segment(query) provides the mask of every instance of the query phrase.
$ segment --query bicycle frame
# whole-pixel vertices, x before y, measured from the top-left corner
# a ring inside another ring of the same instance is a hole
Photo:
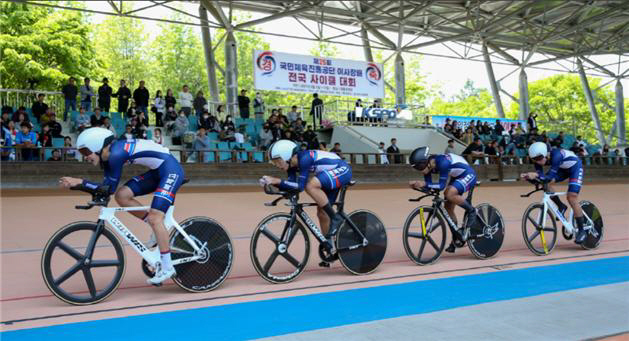
[[[557,206],[551,199],[551,196],[560,196],[568,194],[565,192],[549,193],[545,192],[542,201],[544,206],[543,217],[542,221],[546,221],[547,216],[547,212],[550,211],[551,216],[554,220],[556,218],[560,220],[560,221],[569,233],[573,233],[575,229],[571,222],[572,222],[574,213],[570,206],[570,210],[569,219],[567,219],[562,215]]]
[[[96,241],[96,237],[104,226],[105,221],[112,227],[114,231],[131,245],[134,250],[153,268],[160,260],[159,247],[152,251],[137,238],[115,215],[118,212],[124,211],[128,212],[133,211],[146,211],[150,210],[150,206],[142,206],[140,207],[101,207],[99,217],[97,231],[89,242],[92,246]],[[175,220],[173,216],[174,206],[170,206],[165,215],[164,222],[165,227],[169,230],[173,228],[177,229],[192,248],[196,251],[194,256],[173,260],[171,264],[176,265],[193,261],[203,257],[198,253],[202,253],[203,244],[200,249],[196,244],[184,230]],[[189,253],[189,251],[184,252]]]

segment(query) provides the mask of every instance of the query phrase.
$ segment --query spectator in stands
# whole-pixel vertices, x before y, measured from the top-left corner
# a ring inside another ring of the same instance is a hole
[[[385,149],[385,143],[380,141],[378,149],[380,160],[380,164],[389,164],[389,162],[386,150]]]
[[[38,122],[40,121],[41,117],[45,114],[48,109],[48,105],[44,102],[45,95],[43,94],[39,94],[37,98],[37,101],[33,103],[32,108],[32,114],[34,115]]]
[[[269,123],[265,123],[262,130],[260,131],[259,136],[259,145],[261,149],[266,150],[273,140],[273,135],[270,129]]]
[[[61,134],[62,130],[62,127],[60,123],[56,121],[56,115],[53,114],[50,118],[50,119],[47,124],[50,126],[50,129],[53,137],[57,138],[61,138],[65,137]]]
[[[131,101],[130,105],[126,113],[127,120],[130,121],[130,119],[137,117],[138,110],[134,101]]]
[[[344,159],[340,145],[340,143],[336,142],[333,147],[330,151],[331,152],[336,154],[342,159]]]
[[[168,107],[165,118],[165,123],[166,131],[168,135],[170,134],[174,127],[174,124],[178,117],[177,113],[176,112],[173,107]]]
[[[494,129],[494,134],[499,137],[501,136],[504,130],[504,128],[501,123],[500,120],[496,120],[496,123]]]
[[[158,127],[163,127],[163,122],[162,118],[165,113],[166,104],[165,100],[162,96],[161,94],[161,90],[157,90],[155,99],[154,100],[154,110],[151,110],[155,112],[156,121],[155,126]]]
[[[3,112],[4,114],[5,110],[9,115],[10,119],[17,123],[18,119],[18,118],[20,114],[24,114],[29,121],[30,121],[30,119],[28,115],[24,106],[20,106],[16,111],[11,114],[13,108],[9,106],[5,106]]]
[[[389,159],[389,163],[401,164],[402,162],[402,156],[399,149],[396,144],[397,143],[397,139],[396,138],[392,138],[390,142],[391,142],[391,144],[387,149],[387,153],[390,154],[395,154],[392,156],[390,155],[388,156],[394,160]]]
[[[584,147],[588,145],[588,143],[582,138],[583,137],[579,135],[579,136],[576,137],[576,140],[580,146],[584,146]]]
[[[312,116],[313,122],[313,126],[316,127],[321,127],[322,118],[324,110],[324,105],[323,101],[319,98],[317,93],[313,93],[313,100],[311,104],[310,115]],[[317,121],[318,119],[318,123],[317,125]]]
[[[134,90],[133,95],[133,99],[136,105],[137,111],[141,111],[146,115],[148,115],[148,105],[150,97],[149,90],[145,86],[145,81],[141,80],[138,88]]]
[[[14,120],[17,126],[21,126],[22,121],[23,122],[27,122],[31,127],[32,130],[33,126],[28,117],[26,113],[19,113],[17,117],[17,120]]]
[[[152,141],[160,145],[163,145],[163,139],[162,132],[160,128],[155,128],[153,134]]]
[[[495,140],[491,140],[485,148],[484,153],[486,154],[485,155],[489,156],[489,163],[495,163],[495,159],[492,159],[492,155],[494,157],[498,156],[498,152]]]
[[[5,126],[4,118],[0,118],[0,147],[8,147],[13,146],[13,142],[10,131]],[[11,157],[12,149],[6,148],[2,148],[0,151],[0,160],[4,161],[8,161]],[[4,114],[1,116],[5,116]],[[14,124],[13,122],[10,123]]]
[[[209,112],[206,110],[204,110],[204,111],[199,117],[197,122],[199,127],[203,127],[206,131],[209,131],[210,130],[212,126]]]
[[[48,161],[62,161],[61,154],[60,150],[59,149],[55,149],[52,151],[52,155],[51,157],[46,160]]]
[[[563,144],[564,140],[563,131],[560,131],[557,137],[554,139],[552,144],[560,149]]]
[[[188,86],[184,85],[182,89],[182,92],[179,93],[179,101],[181,110],[183,110],[186,116],[190,115],[193,102],[193,97],[189,90]]]
[[[235,131],[235,126],[233,120],[232,122],[232,117],[231,115],[227,115],[224,121],[221,122],[221,130],[226,130],[230,129],[234,131]]]
[[[288,122],[291,124],[297,121],[298,118],[299,120],[299,114],[297,111],[297,106],[293,105],[291,108],[291,110],[287,115]]]
[[[476,134],[477,132],[477,128],[475,122],[475,120],[471,120],[468,126],[469,129],[471,129],[472,134]]]
[[[173,92],[171,89],[167,89],[165,98],[164,99],[165,103],[165,107],[168,108],[172,107],[174,111],[174,109],[177,102],[176,98],[174,97]]]
[[[466,145],[468,145],[473,142],[474,138],[474,134],[472,132],[472,128],[468,127],[465,132],[461,139]]]
[[[35,133],[31,131],[30,124],[23,122],[20,127],[22,129],[17,133],[15,141],[15,146],[21,147],[21,156],[23,161],[30,161],[35,159],[36,155],[37,137]]]
[[[76,112],[76,98],[78,94],[78,88],[75,84],[75,77],[70,77],[67,84],[63,86],[61,91],[64,96],[64,100],[65,104],[63,118],[66,122],[68,119],[67,112],[71,109]]]
[[[216,119],[220,120],[222,117],[224,113],[224,106],[222,105],[218,105],[216,109],[216,115],[215,113]]]
[[[103,84],[98,88],[98,105],[102,110],[106,112],[110,112],[111,98],[113,91],[113,90],[108,84],[108,80],[105,76],[102,81]]]
[[[451,126],[452,131],[454,132],[459,128],[459,124],[457,120],[453,120]]]
[[[482,134],[487,136],[491,135],[492,130],[488,122],[484,122],[482,131],[483,130]]]
[[[254,99],[254,103],[253,105],[255,118],[261,121],[264,117],[265,107],[265,103],[260,93],[256,91],[256,95]]]
[[[461,128],[457,128],[454,132],[453,135],[455,138],[460,139],[463,137],[463,133]]]
[[[90,116],[90,123],[91,127],[98,127],[102,126],[103,122],[104,122],[103,118],[104,118],[101,114],[100,108],[94,108],[94,114]]]
[[[516,126],[515,132],[516,134],[520,134],[520,135],[524,133],[524,131],[522,127],[522,125],[519,121]]]
[[[51,147],[53,146],[52,141],[52,134],[50,130],[50,125],[46,124],[42,126],[42,130],[39,135],[38,140],[39,145],[42,147]]]
[[[197,132],[193,145],[193,150],[196,151],[202,151],[209,150],[211,146],[211,143],[210,138],[206,133],[206,129],[202,127],[200,127]],[[201,160],[205,160],[205,153],[201,153]]]
[[[70,136],[66,136],[64,139],[64,143],[65,157],[66,160],[78,160],[77,153],[76,149],[73,149],[72,140]]]
[[[248,119],[250,115],[249,107],[250,103],[250,99],[246,95],[246,90],[242,89],[237,99],[238,100],[238,104],[240,115],[240,117],[244,119]]]
[[[113,134],[115,138],[117,135],[115,128],[111,123],[111,121],[110,117],[104,116],[103,119],[103,123],[101,127],[110,130]]]
[[[134,138],[139,139],[144,139],[146,136],[146,132],[141,123],[139,122],[137,116],[136,118],[132,118],[130,124],[132,128],[131,132]]]
[[[245,131],[241,126],[234,134],[234,138],[236,143],[245,143],[246,137]]]
[[[81,107],[85,108],[87,111],[91,111],[92,97],[94,96],[94,92],[92,87],[90,84],[90,78],[86,77],[84,80],[84,85],[82,85],[80,89],[81,103]]]
[[[324,142],[320,142],[319,145],[318,149],[322,151],[328,151],[327,148],[327,144]]]
[[[90,122],[91,120],[89,116],[87,116],[84,108],[80,108],[79,113],[79,114],[76,119],[75,125],[75,129],[80,133],[81,132],[85,129],[89,127],[90,127]]]
[[[125,127],[125,132],[121,135],[120,139],[133,139],[134,137],[133,131],[133,127],[129,124],[128,123]]]
[[[204,109],[207,107],[207,101],[203,95],[203,91],[199,90],[194,100],[193,105],[197,117],[201,117],[201,115],[208,109]]]
[[[454,141],[453,139],[449,139],[447,143],[447,147],[445,149],[444,153],[446,154],[451,153],[455,153],[454,148]],[[470,129],[469,127],[468,130]]]
[[[531,133],[535,132],[538,128],[536,120],[537,116],[538,115],[534,112],[530,112],[529,116],[527,120],[527,124],[528,132]]]
[[[483,149],[483,145],[480,138],[476,137],[472,143],[464,150],[462,154],[464,157],[473,156],[483,156],[484,154]]]
[[[277,113],[277,119],[280,124],[281,124],[283,129],[284,129],[289,126],[289,121],[286,115],[283,114],[283,110],[282,108],[278,108]]]
[[[117,92],[111,95],[114,97],[118,98],[118,112],[122,113],[126,113],[129,105],[129,100],[131,97],[131,92],[130,90],[126,85],[125,79],[120,81],[120,86]]]
[[[45,125],[46,124],[50,121],[52,116],[55,116],[54,108],[50,107],[48,107],[46,113],[40,117],[39,121],[41,125]]]
[[[579,156],[581,153],[581,149],[577,141],[574,141],[570,149],[569,150],[573,152],[575,155]]]
[[[302,119],[301,118],[297,118],[296,120],[292,122],[291,127],[297,135],[302,136],[304,132],[304,128]]]
[[[452,135],[453,133],[452,127],[450,123],[446,123],[445,125],[444,123],[444,128],[443,128],[445,133]]]
[[[10,113],[5,111],[6,112],[2,112],[1,118],[2,122],[2,127],[4,128],[8,128],[9,121],[10,122],[16,122],[16,120],[12,120],[8,117],[10,117]]]
[[[180,139],[187,130],[188,130],[189,122],[187,118],[186,111],[182,108],[179,112],[179,114],[174,124],[174,131],[173,136],[178,138]]]

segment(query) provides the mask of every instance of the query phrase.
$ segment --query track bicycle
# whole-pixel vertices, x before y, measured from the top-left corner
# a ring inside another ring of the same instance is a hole
[[[70,188],[92,195],[92,200],[85,206],[77,205],[76,209],[88,210],[95,206],[101,207],[97,222],[81,221],[68,224],[57,231],[49,240],[44,248],[41,263],[41,268],[44,281],[52,293],[61,300],[71,304],[80,305],[94,304],[104,300],[117,289],[123,278],[126,266],[124,247],[116,235],[127,242],[143,259],[141,267],[147,276],[152,277],[154,269],[160,261],[160,253],[157,247],[152,250],[141,242],[119,219],[115,217],[115,213],[123,211],[147,211],[151,207],[107,207],[110,199],[109,186],[102,186],[92,189],[80,185]],[[170,232],[169,238],[172,262],[177,274],[172,278],[176,284],[187,291],[196,292],[205,292],[215,289],[227,278],[233,263],[233,248],[231,240],[225,229],[215,220],[205,217],[191,217],[178,224],[173,217],[174,205],[165,214],[164,225]]]
[[[264,218],[255,229],[251,239],[250,249],[252,262],[259,275],[271,283],[282,283],[289,282],[297,278],[306,267],[310,253],[310,242],[304,224],[319,242],[319,255],[323,261],[318,265],[329,268],[330,263],[338,259],[344,268],[354,274],[361,275],[373,272],[382,261],[385,255],[387,243],[387,237],[385,228],[381,220],[372,212],[365,210],[357,210],[347,214],[343,210],[347,187],[354,185],[354,180],[348,185],[341,188],[338,201],[332,205],[337,205],[337,213],[344,219],[334,237],[334,248],[330,251],[326,246],[327,242],[325,237],[303,208],[316,206],[316,203],[299,203],[299,191],[275,191],[269,186],[265,186],[265,194],[281,196],[265,206],[276,206],[279,201],[287,200],[286,206],[291,208],[290,213],[274,213]]]
[[[404,224],[403,231],[403,243],[407,256],[418,265],[427,265],[436,262],[444,251],[447,237],[446,226],[450,229],[454,246],[458,248],[463,247],[466,243],[473,255],[480,259],[492,258],[501,248],[504,238],[505,226],[503,218],[498,209],[487,203],[481,204],[475,207],[477,214],[476,225],[468,229],[464,227],[467,221],[467,212],[464,216],[461,233],[457,232],[458,228],[443,205],[446,200],[440,196],[440,189],[414,189],[425,194],[415,199],[408,199],[412,202],[418,202],[427,197],[433,197],[432,206],[421,206],[411,211]],[[471,204],[475,187],[468,192],[466,200]]]
[[[568,220],[551,199],[552,196],[556,196],[566,195],[568,192],[551,192],[548,185],[550,180],[541,181],[540,179],[528,180],[536,189],[520,197],[528,197],[539,191],[543,191],[544,193],[541,203],[533,203],[528,206],[524,213],[522,221],[522,231],[525,243],[531,252],[537,255],[549,255],[557,244],[557,230],[556,221],[562,222],[562,234],[566,240],[571,240],[576,232],[576,222],[572,208],[568,204],[569,210],[569,216]],[[585,218],[584,228],[588,233],[586,239],[580,246],[584,249],[593,249],[599,246],[603,236],[604,227],[602,217],[597,207],[592,203],[588,201],[579,201]]]

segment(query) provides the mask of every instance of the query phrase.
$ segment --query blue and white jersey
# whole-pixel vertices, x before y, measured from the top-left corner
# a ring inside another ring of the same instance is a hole
[[[458,155],[450,153],[442,154],[431,156],[430,159],[434,159],[436,163],[436,167],[429,174],[425,175],[425,179],[426,187],[436,189],[443,190],[446,186],[447,181],[449,177],[455,179],[471,174],[476,175],[474,171],[464,158]],[[432,174],[436,174],[439,173],[439,183],[432,183]]]
[[[121,177],[123,164],[137,164],[145,166],[152,170],[160,168],[166,161],[174,161],[178,163],[170,153],[168,148],[162,146],[152,141],[141,139],[129,139],[125,140],[115,140],[110,146],[109,160],[103,162],[104,168],[104,180],[102,185],[109,185],[111,193],[115,192]],[[84,185],[99,186],[99,184],[94,183],[84,180]]]
[[[574,152],[567,150],[559,148],[553,148],[550,153],[550,160],[551,168],[545,175],[543,171],[543,167],[535,163],[535,168],[541,180],[542,179],[553,179],[557,180],[558,176],[560,170],[567,170],[572,168],[576,166],[581,167],[581,162]]]
[[[288,170],[288,180],[282,180],[279,186],[280,190],[296,190],[303,191],[304,189],[310,173],[318,174],[325,171],[335,169],[342,167],[349,167],[346,162],[341,159],[337,154],[329,152],[316,150],[308,150],[297,152],[298,162],[297,167]]]

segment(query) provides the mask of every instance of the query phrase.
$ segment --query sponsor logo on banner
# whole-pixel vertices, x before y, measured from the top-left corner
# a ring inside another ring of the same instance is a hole
[[[382,74],[380,70],[376,64],[372,63],[368,63],[368,65],[365,71],[365,76],[371,85],[376,86],[377,86],[382,76]]]
[[[263,51],[265,52],[261,53],[257,59],[256,64],[258,68],[262,71],[262,75],[265,76],[271,75],[276,68],[276,62],[272,52],[268,51]]]

